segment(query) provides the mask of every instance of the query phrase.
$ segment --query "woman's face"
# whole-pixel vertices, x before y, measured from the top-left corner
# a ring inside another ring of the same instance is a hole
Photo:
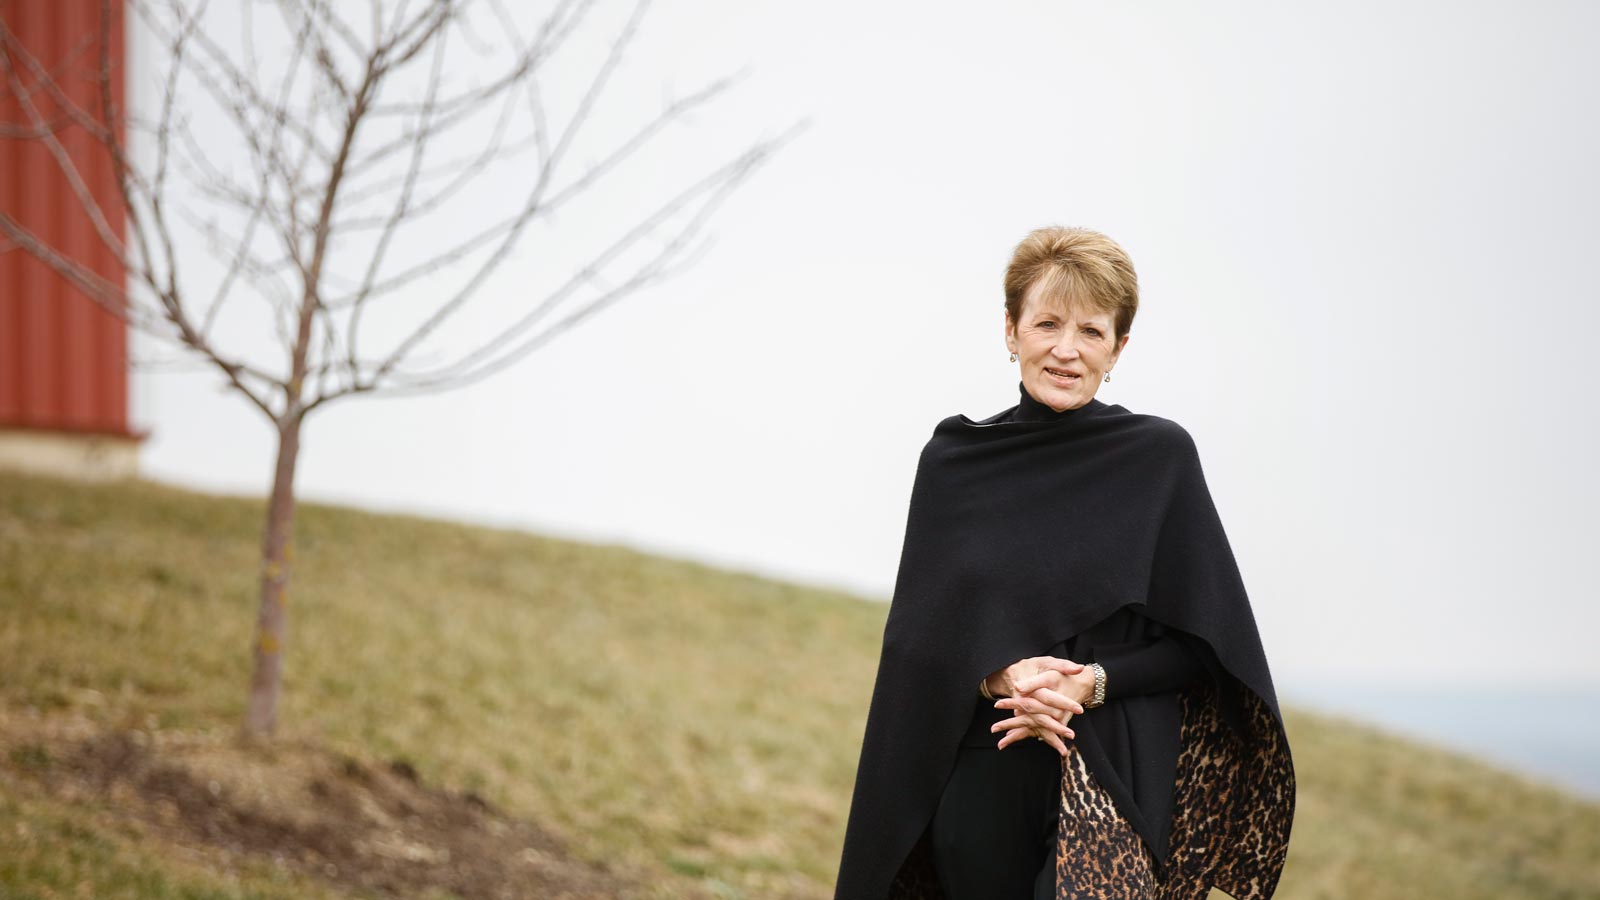
[[[1114,339],[1114,323],[1111,314],[1095,310],[1080,302],[1067,307],[1058,303],[1039,303],[1035,289],[1025,296],[1019,322],[1014,322],[1006,315],[1006,342],[1009,349],[1018,355],[1022,383],[1034,399],[1058,412],[1083,405],[1092,399],[1106,373],[1111,370],[1129,336],[1125,334],[1120,341]]]

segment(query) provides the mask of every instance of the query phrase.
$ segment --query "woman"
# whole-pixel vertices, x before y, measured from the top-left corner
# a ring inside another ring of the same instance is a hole
[[[1283,865],[1294,806],[1294,773],[1269,671],[1246,594],[1188,433],[1170,419],[1133,413],[1094,398],[1121,357],[1137,307],[1137,279],[1127,254],[1109,238],[1087,229],[1044,228],[1030,234],[1017,246],[1005,276],[1005,342],[1022,375],[1017,405],[981,422],[955,415],[940,422],[920,456],[901,558],[863,743],[836,890],[836,899],[1203,898],[1213,885],[1242,900],[1270,898]]]

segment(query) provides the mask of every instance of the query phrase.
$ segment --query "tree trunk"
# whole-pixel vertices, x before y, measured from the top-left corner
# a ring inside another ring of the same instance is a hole
[[[291,412],[279,425],[279,447],[271,494],[267,508],[261,558],[259,608],[253,647],[254,666],[243,733],[247,740],[268,739],[274,731],[281,688],[287,617],[288,586],[292,553],[292,526],[295,500],[293,484],[300,444],[301,417]]]

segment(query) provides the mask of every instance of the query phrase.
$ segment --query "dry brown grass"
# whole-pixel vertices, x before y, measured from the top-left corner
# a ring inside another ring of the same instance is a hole
[[[564,842],[573,861],[620,874],[640,897],[829,897],[886,607],[856,598],[632,551],[440,522],[304,504],[299,514],[283,741],[375,767],[405,760],[427,786],[477,795],[511,819],[545,826]],[[186,748],[195,771],[238,775],[228,748],[244,699],[261,503],[137,483],[93,487],[0,473],[0,707],[10,716],[77,721],[96,734],[133,729]],[[1280,898],[1600,898],[1600,808],[1462,758],[1331,719],[1292,711],[1289,727],[1301,782],[1300,812]],[[90,884],[95,896],[216,897],[360,896],[346,886],[245,858],[227,862],[122,828],[102,804],[69,801],[30,786],[28,753],[13,742],[1,760],[0,895],[77,896],[71,884]],[[124,886],[153,879],[169,886],[140,893]]]

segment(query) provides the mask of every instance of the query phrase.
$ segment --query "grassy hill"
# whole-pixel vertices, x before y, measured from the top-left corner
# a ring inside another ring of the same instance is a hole
[[[232,739],[244,700],[262,503],[138,483],[94,486],[0,473],[0,896],[126,898],[551,897],[829,897],[885,611],[884,604],[619,548],[312,504],[301,505],[281,739],[270,749],[240,747]],[[1438,749],[1394,739],[1352,723],[1291,710],[1288,721],[1302,787],[1282,898],[1600,898],[1600,807]]]

